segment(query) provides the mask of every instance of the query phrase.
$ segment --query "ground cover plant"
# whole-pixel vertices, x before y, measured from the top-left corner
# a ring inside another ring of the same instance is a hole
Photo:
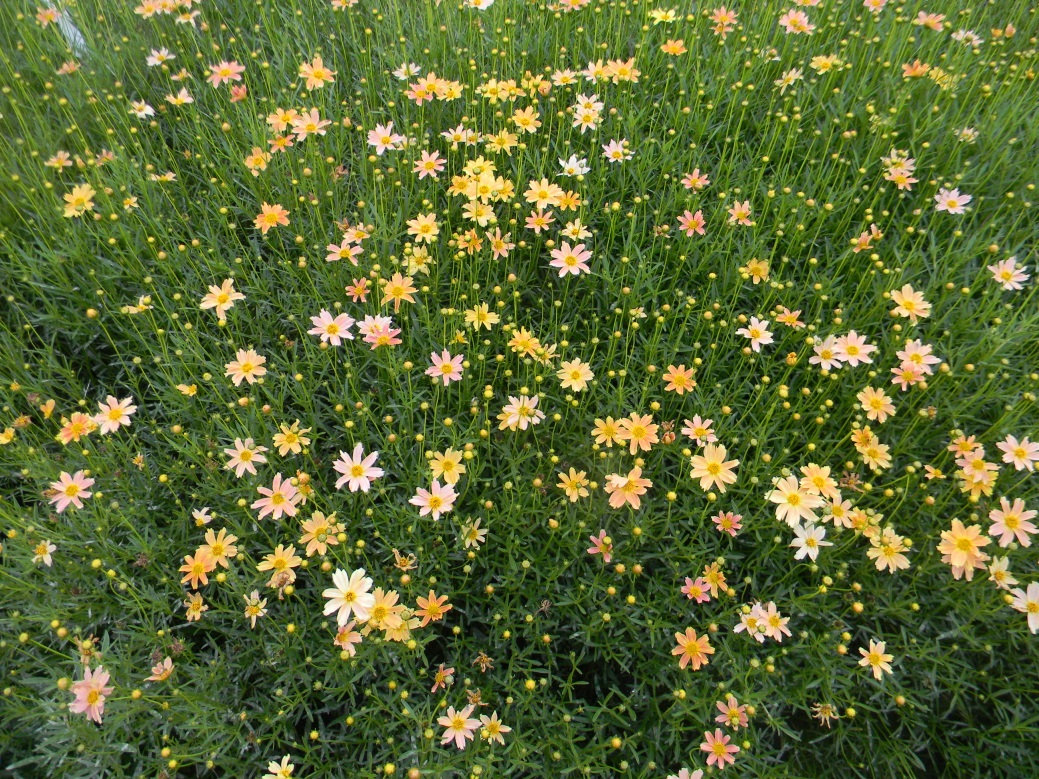
[[[724,4],[630,0],[381,2],[377,0],[82,0],[52,7],[11,0],[0,11],[0,774],[16,777],[703,777],[1039,776],[1039,574],[1034,543],[1039,505],[1039,310],[1035,279],[1039,132],[1035,8],[1024,2],[800,0]]]

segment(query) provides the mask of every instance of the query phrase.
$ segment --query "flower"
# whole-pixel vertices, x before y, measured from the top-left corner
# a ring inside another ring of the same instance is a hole
[[[715,650],[706,635],[698,637],[695,630],[689,626],[684,633],[674,633],[677,644],[672,650],[671,654],[679,657],[679,666],[683,669],[691,663],[694,671],[699,670],[702,665],[709,664],[708,655],[714,654]]]
[[[267,603],[267,599],[261,599],[258,590],[254,590],[247,596],[243,596],[246,606],[244,613],[245,618],[251,621],[250,627],[255,628],[257,618],[266,615],[267,611],[265,607]]]
[[[91,497],[92,493],[87,489],[95,483],[94,479],[86,477],[85,471],[79,470],[73,475],[61,471],[58,481],[50,484],[51,497],[50,502],[54,504],[57,512],[62,513],[70,504],[75,508],[79,509],[83,507],[83,500]]]
[[[760,320],[756,317],[751,316],[749,326],[737,330],[737,333],[745,337],[750,340],[751,344],[750,348],[755,352],[760,352],[761,345],[767,345],[773,343],[773,334],[768,330],[769,320]]]
[[[145,681],[164,681],[170,677],[174,669],[174,663],[168,655],[163,661],[153,666],[151,670],[152,672],[150,676],[145,678]]]
[[[748,717],[746,713],[747,705],[739,705],[737,700],[730,692],[724,701],[717,701],[716,706],[721,713],[715,717],[715,721],[736,730],[742,727],[746,728],[748,725]]]
[[[913,289],[912,285],[906,284],[899,290],[895,290],[890,293],[892,301],[896,302],[896,306],[891,313],[900,316],[909,318],[911,323],[916,324],[918,319],[928,317],[931,312],[931,304],[924,299],[922,293]]]
[[[1027,623],[1031,634],[1039,633],[1039,583],[1032,581],[1024,592],[1019,587],[1010,591],[1014,599],[1011,605],[1014,609],[1027,615]]]
[[[306,89],[311,90],[322,88],[326,84],[334,83],[336,72],[324,66],[323,61],[321,56],[315,56],[311,63],[304,63],[299,66],[299,76],[306,79]]]
[[[420,626],[424,627],[431,621],[435,622],[443,619],[444,615],[454,607],[447,602],[449,596],[443,595],[438,597],[434,591],[430,589],[428,598],[418,597],[416,600],[418,607],[415,611],[415,615],[422,618]]]
[[[726,461],[727,451],[723,445],[717,445],[709,443],[704,448],[703,455],[695,455],[691,457],[692,469],[689,476],[694,479],[699,479],[700,488],[705,492],[716,486],[722,493],[726,492],[726,485],[734,483],[737,479],[735,470],[740,463],[739,459]]]
[[[551,267],[558,269],[560,279],[568,274],[577,275],[590,272],[590,268],[587,262],[591,257],[591,252],[585,249],[585,244],[580,243],[573,247],[569,242],[563,241],[559,248],[551,250],[552,261],[550,263]]]
[[[571,466],[568,473],[558,472],[559,481],[556,487],[563,489],[570,502],[577,502],[580,498],[589,497],[589,492],[587,488],[590,482],[585,471],[578,471]]]
[[[277,447],[279,455],[283,457],[290,453],[295,454],[300,454],[303,447],[309,446],[311,440],[305,434],[310,432],[310,428],[299,429],[300,422],[298,418],[291,426],[284,423],[280,425],[279,432],[273,436],[273,445]]]
[[[110,679],[109,673],[104,670],[102,666],[98,666],[92,673],[89,667],[84,669],[84,679],[71,684],[71,692],[75,694],[75,700],[69,704],[69,711],[77,714],[86,713],[88,719],[101,725],[106,697],[114,691],[114,686],[107,686]]]
[[[137,406],[132,405],[133,401],[132,397],[119,400],[113,396],[108,395],[104,403],[99,403],[99,412],[94,419],[95,423],[99,425],[101,434],[106,435],[117,431],[121,426],[131,426],[130,416],[137,410]]]
[[[235,387],[240,386],[243,380],[252,385],[268,371],[263,366],[266,361],[265,357],[258,354],[253,349],[243,350],[239,349],[236,353],[236,358],[225,365],[225,376],[230,377]]]
[[[717,727],[713,734],[709,732],[704,733],[705,740],[700,746],[701,751],[708,753],[706,760],[708,766],[716,765],[722,771],[728,764],[733,764],[736,759],[732,756],[741,750],[737,745],[728,743],[732,739]]]
[[[598,554],[602,555],[603,562],[608,564],[612,558],[613,545],[612,540],[603,529],[600,529],[598,536],[590,536],[589,540],[592,546],[587,549],[587,553],[593,555]]]
[[[809,522],[804,525],[798,525],[794,526],[795,539],[788,545],[798,550],[795,554],[795,560],[801,560],[807,557],[814,562],[818,556],[820,548],[824,546],[832,546],[833,544],[824,540],[825,536],[825,528]]]
[[[449,484],[441,486],[438,480],[434,479],[429,491],[421,488],[417,489],[416,495],[409,499],[409,503],[420,508],[420,516],[431,515],[433,520],[439,520],[441,514],[451,512],[456,496],[453,485]]]
[[[325,589],[321,595],[328,600],[322,612],[326,616],[337,613],[337,621],[340,626],[346,625],[352,614],[361,622],[368,621],[370,614],[370,610],[375,604],[375,597],[370,591],[374,581],[366,576],[366,572],[362,567],[348,574],[343,570],[337,568],[332,577],[334,587]]]
[[[646,493],[648,488],[652,486],[652,481],[642,477],[642,467],[635,466],[625,477],[619,474],[607,474],[604,490],[609,496],[609,505],[616,509],[620,509],[627,503],[635,510],[639,509],[641,502],[640,496]]]
[[[236,477],[241,478],[246,471],[255,476],[257,474],[255,463],[267,463],[266,459],[262,453],[268,451],[266,447],[255,445],[253,438],[241,439],[236,437],[233,448],[222,450],[231,458],[223,467],[228,470],[234,470]]]
[[[705,235],[705,226],[706,222],[702,210],[698,210],[694,213],[686,209],[683,214],[678,217],[678,229],[683,232],[688,237],[693,237],[693,235]]]
[[[813,510],[823,505],[823,499],[805,489],[794,476],[789,476],[775,482],[773,491],[769,493],[768,500],[776,504],[776,518],[794,527],[803,520],[813,522],[817,521],[817,517]]]
[[[264,201],[261,206],[261,211],[255,219],[255,225],[261,232],[264,236],[272,228],[276,226],[287,226],[289,223],[288,214],[290,212],[279,204],[270,205]]]
[[[184,564],[178,570],[184,573],[181,583],[190,582],[192,589],[198,589],[200,582],[203,586],[209,583],[207,574],[216,568],[215,562],[204,547],[196,551],[194,555],[186,555]]]
[[[504,740],[503,735],[512,731],[512,729],[501,722],[495,710],[489,717],[486,715],[481,715],[480,720],[482,724],[481,733],[481,737],[488,741],[495,741],[504,746]]]
[[[458,355],[453,356],[445,348],[441,354],[431,353],[432,365],[426,369],[425,374],[433,378],[434,382],[441,380],[444,386],[448,386],[452,381],[459,381],[462,377],[464,355]]]
[[[539,396],[529,397],[521,393],[518,397],[509,395],[509,403],[505,405],[497,417],[499,421],[499,430],[509,429],[513,431],[517,429],[526,430],[528,426],[539,424],[545,417],[544,413],[537,408]]]
[[[463,452],[454,450],[450,447],[444,452],[434,452],[430,462],[430,466],[433,477],[438,479],[442,478],[446,484],[456,484],[460,479],[461,475],[465,473],[466,469],[462,462],[464,456]]]
[[[973,577],[974,568],[981,568],[990,557],[980,549],[991,543],[991,539],[981,534],[981,527],[977,525],[964,526],[960,519],[953,519],[951,530],[941,532],[941,541],[936,548],[942,555],[942,561],[951,564],[954,578],[958,579],[964,575],[969,582]]]
[[[666,382],[665,387],[665,391],[672,391],[681,396],[686,392],[690,392],[697,386],[691,369],[686,369],[685,364],[678,365],[680,366],[669,365],[662,378]]]
[[[337,535],[340,531],[334,511],[326,517],[323,512],[315,511],[310,519],[303,522],[301,527],[304,532],[299,540],[299,544],[306,544],[306,553],[308,557],[318,554],[325,555],[328,547],[338,545],[339,541]]]
[[[742,527],[741,523],[742,515],[727,511],[725,512],[720,512],[712,518],[712,520],[720,532],[728,532],[730,536],[735,537],[737,533]]]
[[[711,598],[709,586],[702,577],[698,577],[695,581],[690,577],[686,577],[684,586],[681,588],[681,592],[686,595],[688,599],[694,600],[698,603],[709,602]]]
[[[1019,498],[1015,499],[1013,504],[1009,503],[1005,497],[1000,497],[1000,509],[992,509],[988,514],[993,523],[990,528],[990,534],[1001,536],[998,540],[1000,547],[1006,547],[1015,540],[1023,547],[1029,547],[1031,543],[1030,535],[1036,533],[1038,529],[1030,520],[1038,514],[1036,510],[1025,510],[1025,502]]]
[[[251,504],[251,508],[261,510],[257,519],[262,519],[270,513],[275,521],[279,519],[284,515],[294,517],[297,511],[296,506],[300,501],[302,497],[296,487],[280,473],[277,473],[270,488],[262,487],[257,487],[257,491],[264,496]]]
[[[322,309],[319,315],[310,317],[313,326],[307,333],[319,336],[321,343],[330,343],[334,346],[340,346],[343,339],[350,340],[355,338],[349,330],[356,321],[344,313],[333,317],[328,310]]]
[[[469,704],[461,711],[456,711],[453,706],[448,708],[444,716],[439,717],[437,723],[446,729],[441,740],[441,745],[447,745],[453,741],[458,749],[464,749],[468,740],[473,740],[474,732],[481,724],[480,720],[470,718],[475,706]]]
[[[441,663],[438,668],[434,673],[434,684],[431,689],[431,693],[436,693],[438,689],[444,689],[453,682],[454,667],[446,668],[444,663]]]
[[[56,545],[47,540],[41,540],[34,548],[34,553],[32,561],[35,565],[42,563],[48,567],[52,567],[52,555],[56,550]]]
[[[294,771],[295,765],[289,762],[292,756],[286,755],[282,757],[280,764],[278,761],[270,761],[267,767],[267,773],[261,779],[289,779]]]
[[[556,374],[562,388],[576,392],[582,392],[587,388],[588,382],[595,378],[590,365],[578,359],[568,361],[562,361]]]
[[[892,671],[890,663],[894,656],[885,653],[885,642],[872,640],[871,638],[868,649],[860,647],[859,651],[862,656],[859,662],[859,666],[871,668],[874,678],[879,681],[885,672],[891,675]]]
[[[234,280],[229,278],[223,281],[220,286],[210,285],[207,293],[202,299],[199,307],[203,310],[213,308],[219,319],[223,319],[227,311],[234,306],[236,301],[245,300],[245,295],[234,289]]]
[[[1039,462],[1039,442],[1031,442],[1027,436],[1023,437],[1020,441],[1012,435],[1007,435],[1004,440],[996,443],[996,448],[1003,452],[1002,462],[1014,465],[1015,470],[1035,471],[1035,462]]]
[[[1017,267],[1016,262],[1016,258],[1012,257],[993,265],[987,266],[987,270],[991,272],[994,280],[999,283],[1004,290],[1017,291],[1021,289],[1023,284],[1028,281],[1029,276],[1025,271],[1025,267]]]
[[[933,197],[936,204],[935,210],[947,212],[951,214],[962,214],[966,211],[965,206],[972,201],[971,195],[961,194],[958,189],[949,190],[944,188],[940,188],[938,193]]]
[[[363,444],[357,443],[351,456],[340,450],[340,458],[333,463],[334,470],[342,475],[337,480],[335,484],[336,489],[341,489],[345,483],[351,492],[369,492],[372,481],[384,475],[384,470],[373,466],[378,457],[378,452],[372,452],[365,456]]]

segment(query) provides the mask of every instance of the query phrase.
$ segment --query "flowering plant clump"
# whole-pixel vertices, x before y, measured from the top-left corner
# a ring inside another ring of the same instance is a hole
[[[21,777],[678,777],[1037,777],[1034,667],[1039,658],[1039,349],[1035,10],[1029,4],[820,0],[723,5],[613,0],[293,0],[81,0],[0,6],[0,543],[0,774]]]

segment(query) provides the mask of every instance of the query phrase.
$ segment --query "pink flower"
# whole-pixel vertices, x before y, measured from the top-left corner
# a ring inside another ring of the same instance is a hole
[[[153,666],[151,670],[152,672],[151,676],[146,677],[145,681],[164,681],[170,677],[174,669],[174,665],[172,659],[167,656],[163,661]]]
[[[73,475],[61,471],[59,481],[50,483],[51,493],[50,502],[55,504],[57,513],[61,513],[71,504],[78,509],[83,507],[82,500],[91,497],[92,493],[87,489],[95,483],[94,479],[86,477],[84,471],[80,470]]]
[[[558,269],[561,278],[568,274],[578,275],[582,272],[591,272],[587,262],[592,256],[591,252],[585,249],[585,244],[582,243],[572,247],[569,242],[563,241],[560,247],[551,251],[552,260],[550,266]]]
[[[720,728],[716,728],[715,733],[705,732],[705,741],[700,745],[700,749],[708,754],[706,761],[708,766],[717,765],[720,770],[724,769],[727,764],[734,764],[735,758],[731,756],[740,751],[738,746],[729,743],[731,739]]]
[[[860,362],[864,364],[872,363],[872,358],[868,355],[877,350],[876,346],[866,343],[865,337],[858,334],[853,330],[837,339],[835,346],[835,354],[838,358],[852,367],[856,367]]]
[[[694,234],[705,235],[705,219],[701,209],[694,213],[687,210],[678,219],[678,226],[680,230],[685,232],[688,237],[692,237]]]
[[[363,444],[359,443],[355,447],[351,456],[341,451],[340,458],[333,463],[334,470],[342,475],[336,482],[335,486],[338,490],[346,483],[351,492],[361,491],[366,492],[370,491],[371,481],[384,475],[384,469],[373,467],[379,452],[372,452],[365,457],[363,451]]]
[[[1030,535],[1036,533],[1039,529],[1030,521],[1038,513],[1034,510],[1025,510],[1025,502],[1017,497],[1012,505],[1005,497],[1000,497],[1000,509],[992,509],[988,516],[993,523],[990,529],[991,535],[999,535],[998,543],[1002,547],[1007,547],[1014,539],[1023,547],[1029,547],[1031,543]]]
[[[444,386],[448,386],[453,381],[459,381],[462,377],[462,369],[463,355],[452,356],[446,348],[441,355],[431,353],[432,366],[426,369],[425,374],[433,378],[435,383],[438,379],[442,380]]]
[[[352,263],[355,267],[358,265],[357,257],[363,255],[364,251],[363,246],[354,243],[350,238],[344,238],[339,245],[333,243],[326,245],[326,262],[333,262],[345,259]]]
[[[452,485],[448,484],[443,486],[439,484],[438,480],[434,479],[429,491],[419,488],[415,496],[410,499],[409,503],[420,508],[420,516],[432,515],[433,520],[438,520],[441,514],[450,512],[457,496]]]
[[[225,61],[209,67],[211,74],[205,79],[215,87],[219,87],[222,83],[234,81],[241,81],[241,73],[245,72],[245,67],[234,61]]]
[[[959,193],[958,189],[948,190],[944,188],[940,188],[938,193],[934,197],[936,204],[935,209],[938,211],[945,211],[951,214],[963,214],[965,211],[965,206],[972,200],[972,196]]]
[[[76,696],[75,700],[69,704],[69,711],[76,714],[87,713],[87,718],[99,724],[102,722],[102,718],[106,696],[113,692],[114,687],[106,686],[111,676],[99,665],[92,673],[88,666],[84,671],[84,679],[72,684],[71,690]]]
[[[100,412],[94,417],[95,423],[99,425],[101,434],[103,435],[115,432],[122,426],[127,426],[131,424],[130,416],[137,410],[137,406],[132,405],[134,398],[130,397],[120,400],[109,394],[104,403],[99,403]]]
[[[290,480],[284,478],[280,472],[274,478],[271,488],[260,487],[256,490],[264,496],[253,503],[250,508],[261,510],[257,519],[262,519],[269,514],[273,514],[271,519],[278,520],[284,515],[292,517],[297,513],[296,505],[299,501],[301,496]]]
[[[404,136],[395,133],[393,129],[393,121],[383,125],[378,125],[368,133],[367,139],[369,145],[374,146],[376,150],[376,154],[380,156],[387,150],[396,150],[404,140]]]
[[[475,730],[481,726],[480,720],[470,718],[475,705],[469,705],[459,712],[452,707],[448,707],[446,714],[436,721],[446,729],[441,740],[441,745],[447,745],[453,741],[458,749],[464,749],[467,741],[473,739]]]
[[[307,333],[319,336],[322,343],[330,343],[335,346],[340,346],[343,339],[353,340],[354,336],[349,332],[349,328],[354,324],[354,320],[346,314],[340,314],[333,318],[330,312],[323,309],[318,316],[312,316],[311,321],[314,326]]]
[[[687,598],[694,600],[698,603],[708,602],[711,598],[710,593],[710,587],[701,576],[694,580],[687,576],[685,580],[685,585],[681,588],[681,592],[687,596]]]
[[[731,512],[720,512],[711,519],[719,531],[724,533],[728,533],[734,538],[737,533],[742,527],[741,523],[742,515]]]
[[[612,559],[613,544],[611,538],[607,536],[605,530],[600,529],[598,536],[590,536],[589,539],[593,546],[587,549],[588,554],[601,554],[604,563],[609,563]]]

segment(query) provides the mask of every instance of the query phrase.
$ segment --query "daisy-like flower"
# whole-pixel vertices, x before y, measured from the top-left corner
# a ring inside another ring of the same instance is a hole
[[[1030,520],[1037,516],[1037,510],[1026,510],[1024,501],[1017,497],[1012,504],[1004,497],[1000,497],[1000,508],[990,510],[989,518],[993,523],[990,528],[990,533],[994,536],[999,535],[997,541],[1001,547],[1006,547],[1015,540],[1023,547],[1029,547],[1031,543],[1030,536],[1039,530]]]
[[[371,608],[375,605],[375,596],[370,591],[374,581],[366,575],[366,571],[362,568],[357,569],[349,574],[345,571],[337,568],[333,575],[334,587],[325,589],[321,595],[328,600],[323,611],[325,617],[337,612],[337,621],[340,626],[346,625],[350,620],[352,614],[360,623],[369,620]]]
[[[652,485],[652,481],[642,477],[642,467],[635,466],[625,477],[619,474],[607,474],[604,490],[609,496],[609,503],[612,508],[619,509],[628,504],[635,510],[639,509],[641,502],[641,495],[645,494]]]
[[[48,567],[52,567],[52,555],[57,549],[56,545],[47,540],[41,540],[34,548],[34,554],[32,560],[33,564],[38,564],[42,563]]]
[[[336,489],[341,489],[345,483],[350,492],[368,492],[371,486],[371,482],[384,475],[384,470],[373,466],[378,457],[378,452],[374,451],[365,456],[363,444],[357,443],[351,456],[340,450],[340,457],[333,463],[333,467],[336,472],[342,474],[335,484]]]
[[[382,156],[387,150],[397,150],[404,141],[404,136],[394,132],[392,121],[384,125],[378,125],[368,133],[367,140],[369,145],[374,146],[378,156]]]
[[[325,66],[321,56],[315,56],[312,62],[308,63],[304,63],[299,66],[299,77],[306,79],[306,89],[313,90],[321,88],[326,84],[331,84],[335,82],[334,76],[337,74]]]
[[[694,213],[686,209],[682,215],[678,217],[678,229],[683,232],[688,237],[692,237],[695,235],[705,235],[705,226],[706,222],[702,210],[698,210]]]
[[[704,772],[701,768],[693,771],[683,767],[677,774],[671,774],[666,777],[666,779],[703,779]]]
[[[633,157],[634,151],[629,148],[627,140],[624,139],[620,140],[612,140],[602,146],[603,152],[603,156],[611,163],[621,162],[629,160]]]
[[[151,675],[145,678],[144,681],[164,681],[170,677],[174,669],[174,663],[168,655],[163,661],[153,666],[151,670]]]
[[[364,253],[364,249],[360,244],[353,241],[348,237],[343,239],[340,244],[331,243],[326,246],[326,262],[336,262],[345,259],[355,266],[358,266],[358,260],[356,259]]]
[[[653,423],[652,415],[641,416],[633,411],[630,416],[618,422],[617,440],[628,442],[630,454],[634,455],[639,451],[650,451],[653,444],[659,443],[659,438],[657,434],[659,426]]]
[[[870,667],[875,679],[880,681],[884,673],[892,674],[892,669],[890,663],[894,655],[884,653],[886,648],[885,642],[872,640],[871,638],[868,649],[860,647],[859,651],[862,656],[858,664],[863,667]]]
[[[479,548],[486,540],[488,529],[480,527],[482,520],[478,519],[474,521],[465,523],[461,528],[461,532],[464,548],[468,549],[473,548]]]
[[[210,285],[207,293],[202,299],[199,307],[203,310],[213,308],[220,319],[224,318],[227,311],[234,306],[236,301],[245,300],[245,295],[234,289],[234,279],[225,279],[220,286]]]
[[[328,310],[322,309],[319,315],[310,317],[313,327],[307,332],[312,335],[317,335],[322,343],[330,343],[334,346],[340,346],[343,339],[353,340],[354,336],[349,330],[356,321],[345,313],[333,317]]]
[[[63,471],[59,475],[59,480],[50,484],[50,502],[55,505],[55,510],[60,514],[70,505],[79,510],[83,507],[83,500],[91,497],[92,493],[88,490],[95,482],[93,478],[88,478],[83,470],[78,470],[72,475]]]
[[[431,353],[432,365],[426,369],[425,374],[433,378],[434,383],[439,380],[447,387],[453,381],[461,381],[463,369],[463,355],[452,356],[445,348],[441,354]]]
[[[546,414],[537,408],[539,399],[537,395],[530,397],[521,393],[519,397],[509,395],[509,403],[505,405],[497,417],[499,421],[499,430],[509,429],[513,431],[518,430],[526,430],[529,426],[539,424],[544,418]]]
[[[119,400],[110,394],[103,403],[99,403],[99,413],[95,415],[94,420],[99,427],[102,435],[113,433],[123,426],[131,426],[131,416],[137,410],[137,406],[133,405],[133,397]]]
[[[906,284],[899,290],[895,290],[890,293],[892,301],[896,303],[896,307],[890,312],[894,315],[909,318],[911,323],[916,324],[919,318],[925,318],[931,314],[931,304],[925,300],[922,293],[916,290],[910,285]]]
[[[693,479],[699,479],[700,487],[705,493],[715,486],[722,493],[726,492],[726,485],[734,483],[737,477],[735,471],[741,461],[733,460],[726,461],[727,451],[724,445],[709,443],[704,448],[703,455],[695,455],[691,457],[691,463],[692,469],[689,476]]]
[[[585,249],[585,244],[581,243],[574,246],[564,240],[558,249],[553,249],[550,253],[553,258],[550,263],[551,267],[558,269],[561,278],[569,274],[576,276],[583,272],[587,273],[591,271],[587,261],[592,257],[591,252]]]
[[[459,712],[453,706],[448,708],[444,716],[439,717],[437,721],[439,725],[446,728],[441,740],[441,745],[447,745],[453,741],[458,749],[464,749],[467,742],[473,739],[475,731],[481,726],[481,720],[470,718],[476,706],[470,704]]]
[[[594,374],[588,364],[583,362],[579,358],[569,361],[562,361],[556,374],[563,389],[581,392],[587,388],[588,382],[594,378]]]
[[[266,607],[267,601],[265,598],[261,599],[258,590],[254,590],[247,596],[242,595],[246,605],[244,612],[244,617],[250,621],[250,627],[255,629],[256,619],[266,615],[267,611]]]
[[[289,479],[285,479],[281,473],[277,473],[270,488],[261,486],[256,489],[263,497],[253,502],[250,508],[259,509],[258,519],[262,519],[269,514],[272,515],[272,519],[278,520],[285,516],[294,517],[298,511],[296,507],[302,496]]]
[[[481,737],[488,741],[495,741],[504,746],[504,740],[503,735],[509,733],[512,729],[501,722],[495,710],[489,717],[486,715],[481,715],[480,720],[482,724],[481,731]]]
[[[877,390],[867,386],[855,396],[858,400],[870,421],[875,421],[882,423],[895,414],[895,408],[889,396],[882,390]]]
[[[605,530],[601,529],[597,536],[590,536],[589,539],[592,545],[586,550],[588,554],[593,555],[600,554],[602,557],[603,562],[608,564],[612,560],[613,544],[612,539],[607,535]]]
[[[996,448],[1003,452],[1002,462],[1014,465],[1015,470],[1035,471],[1035,462],[1039,462],[1039,442],[1033,442],[1026,436],[1020,440],[1009,434],[1004,440],[996,443]]]
[[[255,445],[252,438],[241,439],[236,437],[233,448],[223,449],[224,453],[231,458],[223,467],[228,470],[234,470],[237,478],[241,478],[245,472],[256,475],[256,463],[267,463],[266,459],[262,453],[268,451],[266,447]]]
[[[284,423],[280,425],[279,432],[273,436],[273,445],[277,447],[279,455],[284,457],[291,453],[300,454],[303,448],[310,445],[311,439],[305,435],[310,432],[310,428],[300,429],[300,422],[297,418],[291,426]]]
[[[813,347],[814,354],[809,359],[809,363],[813,365],[819,365],[820,369],[828,371],[835,367],[840,367],[844,362],[843,357],[838,354],[836,339],[831,335],[820,341],[816,341]]]
[[[776,481],[773,491],[769,493],[768,500],[776,504],[776,516],[780,521],[784,521],[792,527],[799,525],[802,520],[815,523],[818,519],[813,509],[823,506],[823,499],[805,489],[793,475]]]
[[[671,655],[679,657],[679,665],[682,669],[691,664],[694,671],[698,670],[704,665],[710,664],[708,655],[714,654],[715,650],[706,635],[698,637],[696,631],[689,626],[684,633],[674,633],[677,644],[672,650]]]
[[[695,415],[692,419],[686,419],[681,430],[682,434],[694,441],[698,445],[703,445],[709,443],[713,443],[718,440],[713,428],[713,420],[709,419],[704,420],[699,415]]]
[[[687,369],[684,364],[677,366],[669,365],[662,378],[665,383],[665,391],[674,392],[680,396],[687,392],[691,392],[697,385],[693,377],[693,373],[692,369]]]
[[[850,367],[855,367],[861,363],[866,364],[872,363],[871,354],[876,351],[877,347],[871,344],[866,343],[865,337],[858,334],[853,330],[836,340],[835,348],[835,354],[841,361],[847,363]]]
[[[741,727],[746,728],[748,725],[747,706],[739,704],[735,696],[729,693],[724,701],[717,701],[716,706],[720,714],[715,717],[715,721],[721,724],[726,725],[734,730],[738,730]]]
[[[290,761],[292,756],[286,755],[282,757],[280,764],[278,761],[269,761],[267,768],[267,773],[261,779],[291,779],[295,766]]]
[[[749,324],[746,327],[738,329],[737,333],[745,337],[750,340],[750,348],[755,352],[760,352],[761,346],[773,343],[773,335],[768,328],[770,324],[768,320],[760,320],[756,317],[751,316]]]
[[[558,159],[562,170],[558,175],[563,176],[577,176],[586,174],[591,170],[586,159],[578,157],[576,154],[567,159]]]
[[[467,469],[462,462],[465,454],[461,451],[457,451],[449,447],[445,452],[435,452],[429,462],[433,478],[442,479],[448,484],[456,484]]]
[[[989,560],[989,555],[980,549],[991,543],[991,539],[981,533],[981,527],[977,525],[964,526],[960,519],[953,519],[951,529],[941,533],[941,541],[936,548],[942,555],[942,562],[950,563],[955,580],[964,577],[969,581],[973,579],[974,569],[983,567],[984,563]]]
[[[1014,599],[1010,606],[1014,609],[1027,615],[1027,623],[1031,634],[1039,633],[1039,583],[1033,582],[1028,585],[1027,590],[1022,590],[1018,587],[1010,591]]]
[[[425,627],[430,621],[434,622],[442,620],[445,614],[454,607],[448,602],[448,595],[442,595],[438,597],[434,591],[430,590],[427,598],[417,597],[416,602],[418,608],[414,612],[416,616],[423,618],[419,627]]]
[[[255,219],[255,226],[260,230],[263,235],[266,235],[270,229],[276,226],[287,226],[289,222],[288,216],[290,212],[279,204],[273,205],[263,202],[261,206],[261,211]]]
[[[726,766],[735,762],[734,754],[738,753],[740,749],[737,745],[729,743],[731,738],[717,727],[713,734],[705,731],[704,735],[705,740],[700,746],[700,750],[708,754],[706,761],[708,766],[716,765],[722,771]]]
[[[452,484],[442,485],[434,478],[430,490],[418,488],[415,496],[408,500],[410,504],[419,507],[421,516],[431,515],[433,520],[438,520],[442,514],[450,512],[457,497]]]
[[[936,204],[935,210],[947,212],[951,214],[963,214],[966,210],[965,206],[971,202],[972,196],[964,194],[960,194],[958,188],[950,190],[944,188],[940,188],[938,193],[933,197]]]
[[[825,528],[809,522],[803,525],[796,525],[794,529],[795,537],[788,546],[798,549],[795,555],[795,560],[802,560],[807,556],[810,560],[816,561],[821,547],[834,545],[830,542],[825,541]]]
[[[587,488],[590,482],[585,471],[578,471],[571,466],[568,473],[558,472],[559,481],[557,487],[563,490],[570,502],[577,502],[580,498],[589,497],[589,492]]]
[[[800,34],[811,35],[815,29],[815,25],[811,24],[807,16],[803,11],[797,10],[791,10],[783,14],[779,20],[779,25],[784,28],[786,34]]]
[[[210,74],[206,79],[214,87],[218,87],[224,83],[242,81],[241,74],[245,71],[245,67],[234,61],[224,61],[214,65],[209,65]]]
[[[185,555],[183,564],[178,570],[185,574],[180,583],[190,583],[192,589],[198,589],[200,584],[204,586],[208,583],[208,573],[214,570],[216,566],[215,562],[203,546],[193,555]]]
[[[1004,290],[1015,291],[1022,289],[1023,284],[1029,280],[1029,275],[1025,272],[1025,268],[1017,266],[1015,256],[987,267],[994,279]]]
[[[239,349],[236,353],[236,358],[225,365],[225,376],[230,377],[235,387],[240,386],[243,380],[250,384],[254,384],[258,379],[266,374],[267,370],[263,365],[267,362],[265,357],[256,353],[253,349],[243,350]]]
[[[745,226],[753,226],[754,222],[751,219],[752,209],[749,200],[741,202],[736,201],[733,206],[728,209],[729,217],[728,224],[739,224]]]
[[[720,512],[711,519],[720,532],[727,533],[734,538],[742,527],[741,523],[742,515],[727,511],[725,512]]]
[[[695,581],[690,577],[686,577],[684,586],[681,588],[681,592],[690,600],[694,600],[698,603],[708,602],[711,598],[709,586],[702,577],[698,577]]]
[[[104,670],[102,666],[98,666],[93,672],[89,667],[84,669],[84,678],[72,684],[70,690],[76,697],[74,701],[69,704],[69,712],[77,714],[86,714],[88,719],[101,725],[106,697],[114,692],[114,687],[108,685],[110,674]]]

